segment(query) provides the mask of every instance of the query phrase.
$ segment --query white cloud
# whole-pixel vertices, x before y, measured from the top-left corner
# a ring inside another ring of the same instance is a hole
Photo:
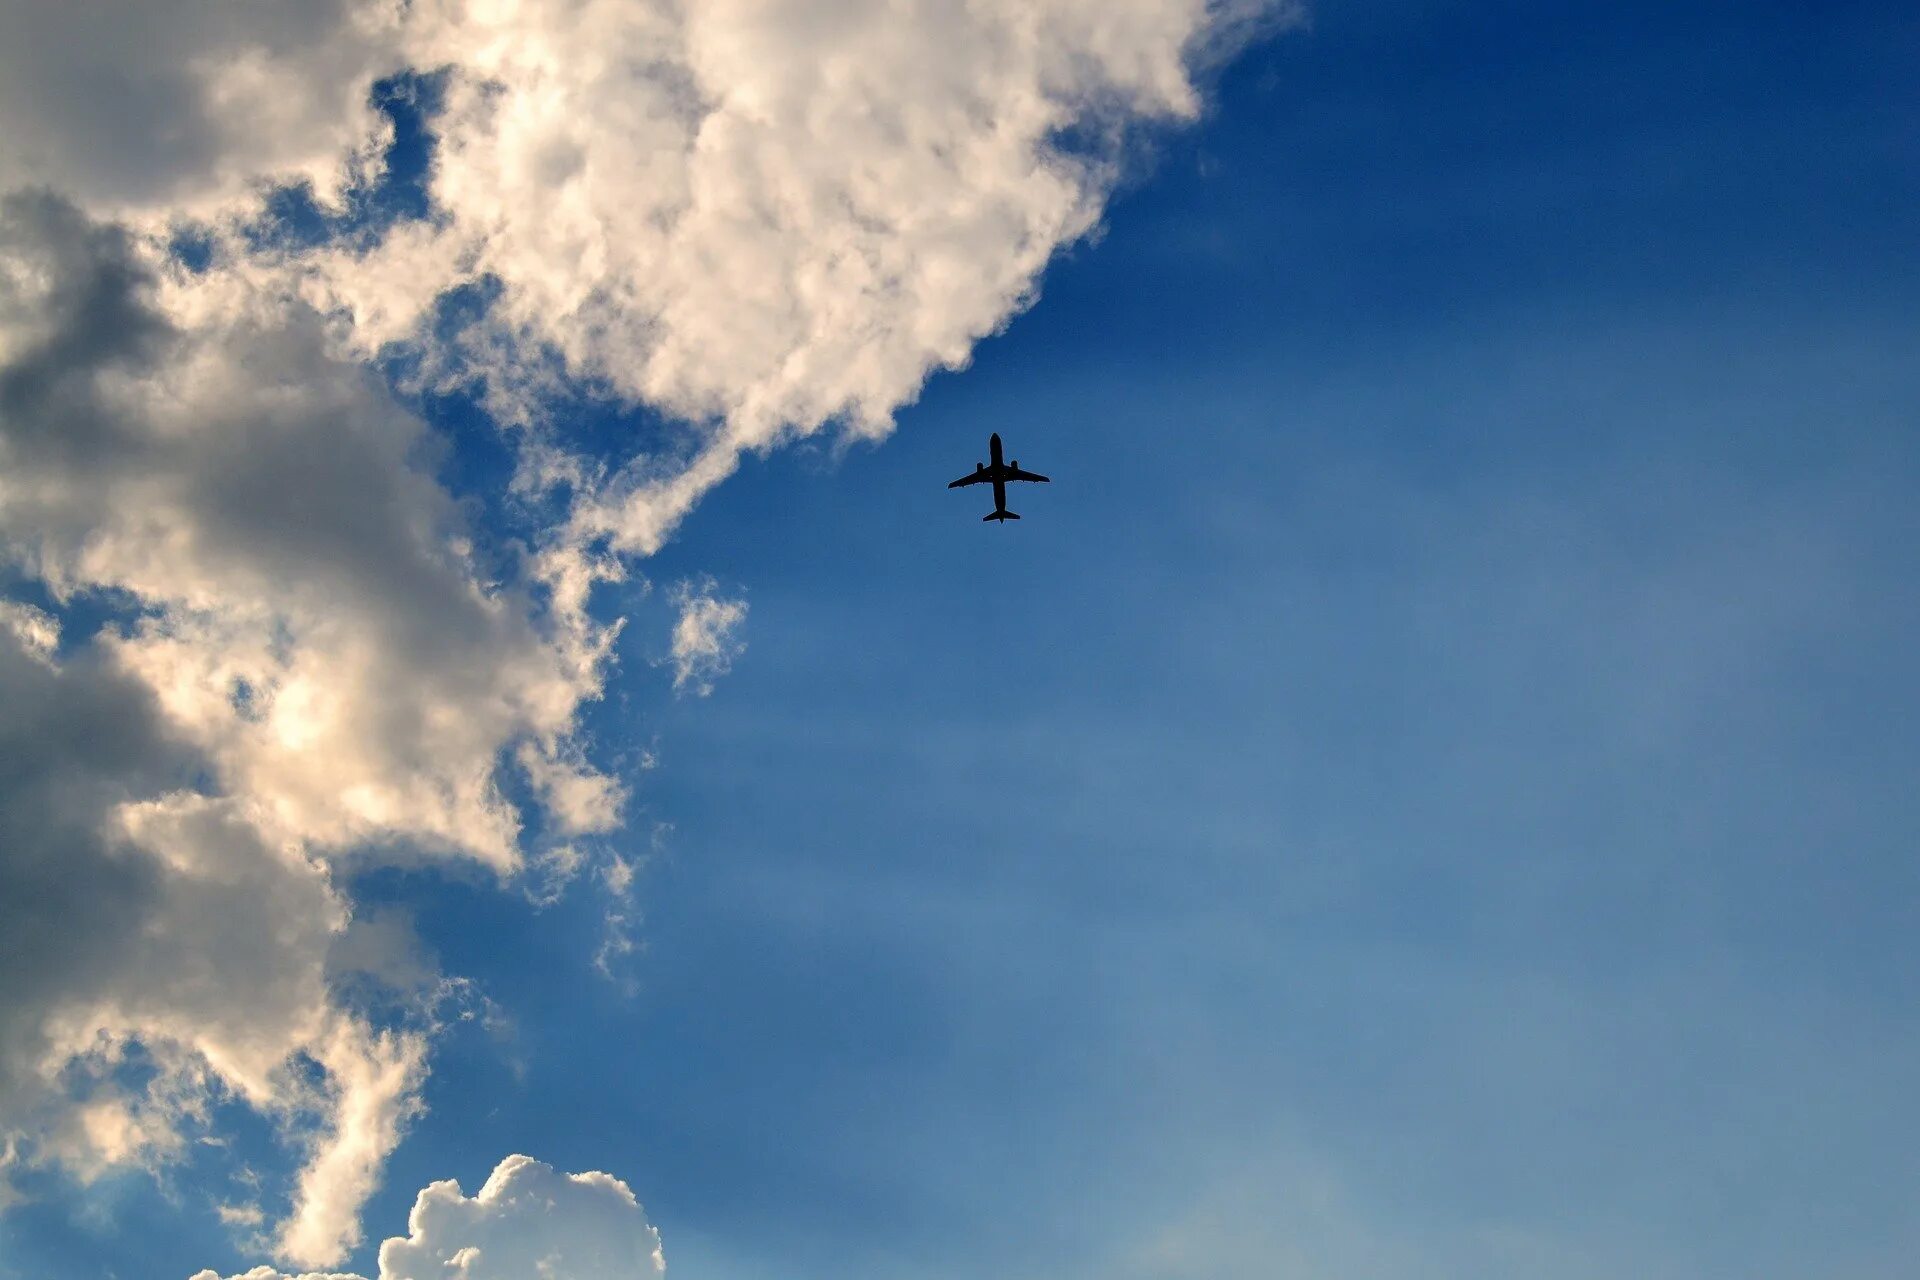
[[[407,1236],[387,1239],[380,1248],[378,1280],[636,1280],[664,1274],[665,1263],[659,1234],[626,1184],[606,1173],[563,1174],[522,1154],[503,1159],[478,1193],[469,1199],[454,1181],[435,1182],[420,1192],[409,1216]],[[351,1277],[286,1276],[265,1266],[227,1280],[356,1280]],[[221,1280],[214,1271],[200,1272],[190,1280]]]
[[[675,689],[690,689],[701,697],[711,693],[715,679],[726,674],[746,645],[738,634],[749,610],[745,600],[724,600],[714,594],[715,584],[710,580],[680,584],[672,596],[680,611],[673,632],[670,657],[675,670]]]
[[[360,1241],[359,1210],[376,1186],[382,1165],[398,1141],[402,1126],[418,1108],[417,1087],[424,1070],[425,1043],[420,1037],[397,1033],[373,1033],[356,1021],[336,1021],[310,1053],[326,1073],[331,1097],[332,1123],[316,1142],[298,1180],[294,1213],[282,1227],[277,1250],[287,1258],[310,1263],[336,1260]]]
[[[574,844],[562,843],[542,851],[533,864],[534,877],[527,890],[528,900],[538,907],[551,906],[563,897],[567,888],[577,876],[586,859],[584,851]]]
[[[632,894],[637,868],[635,863],[615,854],[603,869],[600,875],[609,896],[603,922],[601,943],[596,952],[594,963],[596,969],[609,979],[619,983],[630,995],[636,990],[630,979],[617,971],[618,963],[634,952],[633,930],[636,923]]]
[[[553,353],[578,377],[702,427],[679,445],[638,461],[580,505],[574,536],[645,554],[655,549],[702,493],[731,473],[739,454],[842,420],[855,435],[879,437],[934,369],[964,366],[973,346],[1032,300],[1040,272],[1056,250],[1091,230],[1117,174],[1111,140],[1134,118],[1189,119],[1199,108],[1189,69],[1247,33],[1253,18],[1291,13],[1285,0],[978,0],[793,0],[529,0],[508,6],[420,0],[401,34],[410,63],[448,69],[431,189],[438,220],[404,227],[375,249],[314,255],[301,262],[315,297],[351,310],[365,345],[411,334],[439,291],[489,277],[501,293],[470,354],[497,384],[541,375]],[[1070,149],[1059,141],[1069,128],[1096,142]]]

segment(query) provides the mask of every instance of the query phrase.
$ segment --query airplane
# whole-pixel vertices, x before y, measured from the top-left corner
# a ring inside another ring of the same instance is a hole
[[[991,465],[977,462],[975,472],[949,483],[949,489],[985,482],[992,483],[996,507],[995,511],[983,517],[984,521],[1016,520],[1021,517],[1005,508],[1005,483],[1011,481],[1050,482],[1048,477],[1021,470],[1016,460],[1010,465],[1003,462],[1001,438],[995,433],[990,436]]]

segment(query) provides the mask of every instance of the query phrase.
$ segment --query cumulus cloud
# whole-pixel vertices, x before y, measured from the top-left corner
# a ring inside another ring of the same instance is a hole
[[[436,219],[402,228],[378,247],[306,257],[314,297],[351,313],[366,344],[410,336],[445,289],[486,278],[499,286],[484,339],[472,348],[487,377],[510,382],[552,355],[580,379],[699,427],[691,436],[624,469],[579,505],[575,536],[643,554],[654,550],[701,494],[731,473],[739,454],[840,421],[855,435],[879,437],[934,369],[963,366],[973,346],[1032,300],[1039,274],[1054,252],[1092,229],[1117,173],[1112,142],[1131,119],[1187,120],[1199,110],[1191,69],[1291,6],[1262,0],[985,0],[960,6],[939,0],[528,0],[507,6],[419,0],[400,31],[408,62],[447,73],[431,187]]]
[[[519,816],[497,785],[503,759],[516,755],[576,824],[603,825],[618,799],[569,739],[577,707],[597,692],[608,633],[573,608],[541,608],[537,586],[484,580],[456,504],[415,462],[430,442],[369,372],[331,356],[317,317],[297,303],[248,291],[170,293],[123,233],[44,193],[0,205],[0,542],[61,601],[85,596],[137,606],[61,662],[52,615],[14,603],[0,613],[3,846],[9,1001],[0,1017],[0,1132],[34,1159],[59,1162],[83,1175],[168,1157],[214,1093],[234,1096],[285,1122],[307,1156],[280,1246],[295,1261],[327,1263],[358,1240],[357,1213],[416,1104],[426,1051],[420,1030],[376,1029],[337,1000],[327,964],[351,917],[332,864],[366,845],[475,860],[507,875],[520,869]],[[124,1081],[135,1048],[150,1078],[137,1090]]]
[[[378,154],[384,126],[367,99],[373,80],[394,66],[400,4],[392,0],[257,0],[240,6],[218,0],[152,0],[110,5],[0,0],[0,171],[12,181],[52,185],[96,208],[161,219],[182,213],[203,215],[256,201],[272,181],[307,181],[325,199]]]
[[[673,631],[670,658],[675,671],[675,689],[690,689],[699,696],[711,694],[714,680],[730,671],[733,660],[746,648],[739,634],[749,608],[742,599],[725,600],[715,594],[715,584],[709,579],[681,584],[672,596],[680,612]]]
[[[656,548],[742,454],[831,427],[878,439],[934,370],[964,366],[974,344],[1030,303],[1049,258],[1096,226],[1131,122],[1193,117],[1196,68],[1290,8],[1286,0],[658,0],[168,0],[74,6],[0,0],[0,174],[49,187],[0,202],[0,553],[40,603],[0,602],[0,937],[0,1167],[55,1162],[83,1176],[174,1156],[217,1099],[236,1098],[276,1120],[302,1158],[289,1216],[273,1228],[283,1259],[332,1266],[359,1238],[358,1214],[418,1104],[430,1040],[426,963],[392,930],[354,922],[345,873],[364,859],[447,860],[531,878],[536,902],[557,895],[626,812],[626,789],[594,766],[576,731],[582,705],[599,696],[617,630],[589,612],[592,591]],[[488,537],[431,470],[439,443],[366,362],[392,342],[407,343],[433,377],[469,379],[513,424],[522,486],[566,510],[522,544]],[[394,1257],[428,1275],[533,1275],[508,1229],[541,1194],[603,1206],[612,1242],[651,1235],[622,1185],[508,1160],[473,1200],[446,1183],[428,1189]],[[426,218],[353,225],[353,195],[377,170],[392,127],[368,102],[374,82],[407,70],[438,84]],[[677,686],[705,693],[738,653],[746,603],[683,587],[671,656]],[[653,410],[661,430],[596,454],[543,410],[551,388]],[[319,245],[260,232],[267,192],[292,181],[344,213],[354,233]],[[630,947],[631,862],[612,858],[603,964]],[[179,271],[158,247],[182,217],[212,236],[211,270]],[[415,991],[378,1018],[358,995],[369,975]],[[467,287],[477,304],[455,325],[440,304]],[[113,621],[63,638],[61,619],[104,613]],[[585,1276],[600,1254],[564,1255]]]
[[[519,744],[540,788],[590,824],[603,821],[617,800],[565,741],[580,702],[599,693],[599,665],[611,636],[571,609],[543,614],[529,589],[486,580],[457,505],[415,461],[433,443],[369,371],[332,356],[316,315],[271,294],[161,288],[121,234],[48,196],[11,197],[0,212],[0,276],[15,282],[0,310],[0,532],[28,570],[59,594],[119,591],[146,608],[137,623],[106,638],[117,663],[153,690],[174,729],[215,760],[230,790],[246,794],[269,833],[332,851],[393,838],[476,858],[506,873],[518,867],[518,817],[494,781],[502,746]]]
[[[478,1193],[469,1199],[454,1180],[433,1183],[419,1193],[408,1220],[408,1236],[389,1238],[380,1246],[378,1280],[528,1280],[547,1276],[559,1280],[636,1280],[665,1273],[661,1239],[627,1184],[606,1173],[563,1174],[522,1154],[503,1159]],[[359,1280],[344,1276],[287,1276],[266,1266],[226,1280]],[[210,1269],[190,1280],[222,1280]]]
[[[296,1245],[324,1255],[353,1240],[358,1206],[414,1102],[424,1044],[417,1032],[377,1032],[331,998],[325,971],[329,948],[349,914],[326,869],[292,846],[263,839],[240,801],[190,790],[203,762],[173,737],[153,693],[98,651],[57,665],[0,634],[0,893],[0,984],[8,993],[0,1018],[0,1129],[17,1158],[59,1162],[86,1179],[119,1165],[148,1164],[180,1153],[183,1126],[202,1119],[215,1097],[236,1097],[284,1123],[313,1154],[295,1202]],[[309,1084],[302,1062],[318,1067],[322,1083]]]

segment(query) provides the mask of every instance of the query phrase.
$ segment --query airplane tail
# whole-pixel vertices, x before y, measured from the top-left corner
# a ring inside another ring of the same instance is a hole
[[[982,517],[984,521],[993,521],[1016,520],[1020,519],[1019,515],[1010,511],[999,510]]]

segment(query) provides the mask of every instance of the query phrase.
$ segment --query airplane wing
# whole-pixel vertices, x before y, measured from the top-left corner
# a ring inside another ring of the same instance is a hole
[[[992,479],[991,474],[985,471],[978,471],[951,482],[947,487],[951,489],[988,481]]]
[[[1048,477],[1017,468],[1009,468],[1004,473],[1004,479],[1016,481],[1049,482]]]

